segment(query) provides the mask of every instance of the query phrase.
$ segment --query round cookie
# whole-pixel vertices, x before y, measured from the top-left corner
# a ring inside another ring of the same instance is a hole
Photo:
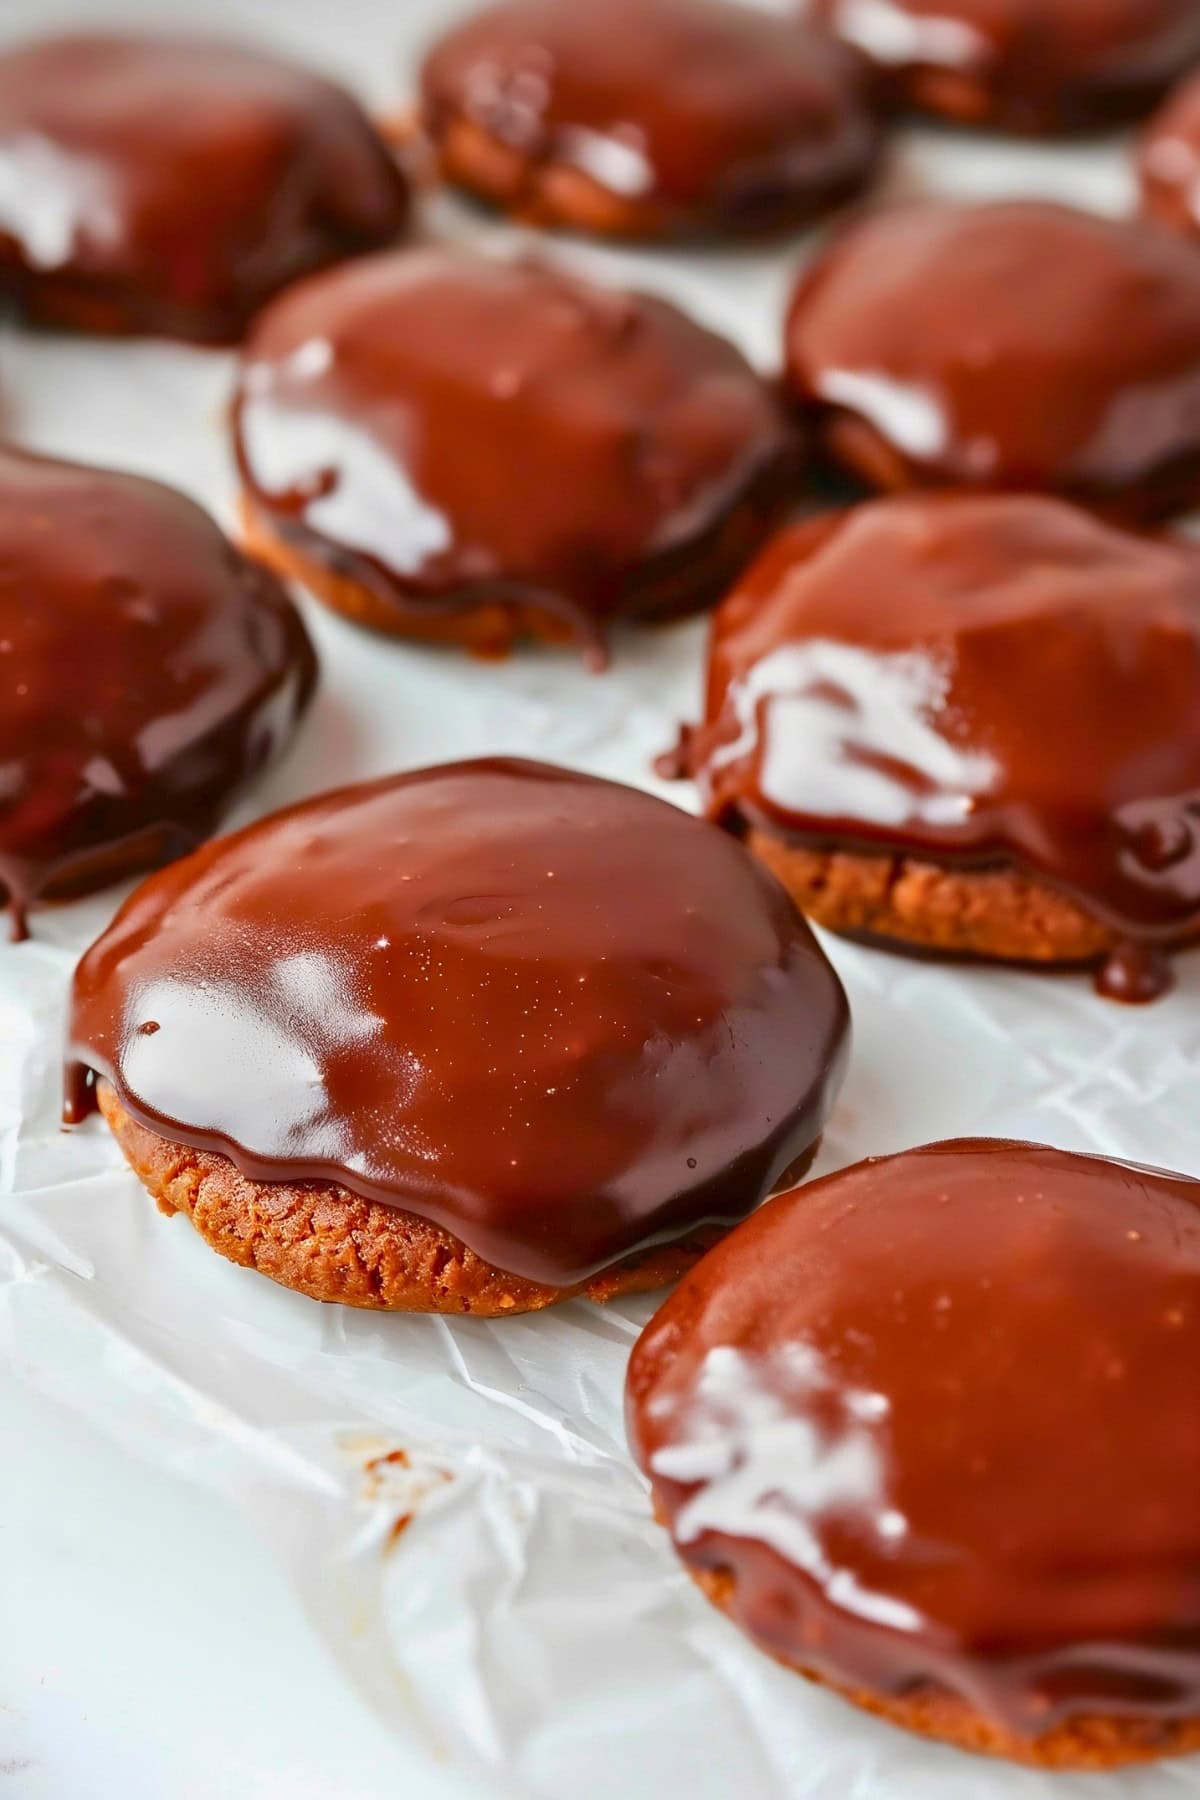
[[[1193,504],[1200,489],[1200,260],[1191,247],[1149,221],[1106,219],[1050,203],[1022,200],[983,204],[933,202],[908,206],[867,219],[845,231],[800,278],[786,326],[787,377],[799,405],[815,418],[835,459],[879,489],[950,486],[1051,491],[1130,517],[1160,516]]]
[[[202,342],[234,342],[265,299],[301,274],[395,240],[408,217],[407,188],[391,156],[354,99],[337,86],[260,50],[211,38],[84,32],[35,40],[0,53],[0,287],[33,321],[90,332],[155,334]]]
[[[1190,235],[1200,234],[1200,74],[1181,84],[1146,127],[1138,152],[1138,171],[1143,211],[1171,228]]]
[[[459,642],[482,654],[501,654],[521,635],[581,640],[598,653],[606,624],[619,617],[670,617],[715,601],[759,546],[795,471],[795,441],[774,395],[736,348],[661,300],[600,289],[538,263],[502,261],[431,249],[379,256],[303,283],[263,313],[247,345],[235,404],[235,432],[251,547],[306,583],[332,607],[382,631]]]
[[[964,1139],[863,1162],[773,1201],[710,1253],[652,1319],[632,1352],[627,1389],[630,1440],[681,1558],[708,1596],[766,1652],[897,1724],[967,1748],[1048,1766],[1098,1769],[1200,1749],[1200,1412],[1195,1403],[1200,1350],[1200,1183],[1179,1176],[1023,1143]]]
[[[813,919],[836,930],[928,951],[1050,963],[1098,963],[1101,991],[1124,1000],[1150,999],[1170,983],[1164,952],[1200,932],[1200,554],[1186,542],[1132,534],[1049,497],[944,495],[885,499],[792,526],[773,541],[714,616],[704,724],[684,736],[679,767],[698,776],[709,812],[745,838]]]
[[[1178,76],[1200,58],[1200,9],[1194,0],[812,0],[811,15],[876,63],[902,99],[922,111],[960,123],[1034,134],[1055,134],[1108,127],[1143,114]]]
[[[73,985],[67,1115],[79,1119],[96,1097],[137,1173],[165,1209],[184,1211],[216,1250],[312,1297],[383,1309],[499,1314],[656,1285],[679,1274],[718,1234],[809,1161],[841,1078],[847,1035],[847,1003],[835,975],[782,889],[738,845],[706,824],[634,789],[534,763],[491,760],[417,771],[315,798],[218,842],[145,882],[81,962]]]
[[[628,238],[657,239],[767,231],[805,221],[863,189],[875,170],[882,142],[866,61],[821,32],[728,0],[500,0],[451,29],[429,53],[422,75],[423,118],[447,179],[527,222]]]
[[[189,850],[212,830],[226,806],[288,741],[313,689],[316,660],[298,613],[273,575],[243,557],[199,508],[172,489],[129,475],[30,456],[0,446],[0,901],[7,901],[16,937],[24,936],[26,908],[44,894],[90,891]]]

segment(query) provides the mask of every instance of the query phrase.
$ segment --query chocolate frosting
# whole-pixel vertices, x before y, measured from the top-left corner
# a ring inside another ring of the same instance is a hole
[[[48,890],[95,888],[190,848],[211,830],[227,802],[288,740],[313,687],[316,660],[298,614],[275,577],[244,558],[197,506],[167,487],[127,475],[0,450],[0,896],[6,895],[18,936],[23,935],[25,907]]]
[[[1138,167],[1143,209],[1169,226],[1190,234],[1200,233],[1200,74],[1181,85],[1149,124],[1139,150]]]
[[[553,213],[553,183],[563,170],[612,196],[633,235],[752,231],[792,223],[862,187],[873,170],[882,140],[865,63],[834,39],[801,24],[723,0],[502,0],[454,27],[432,50],[423,69],[422,92],[427,125],[436,140],[454,120],[464,118],[526,165],[515,206],[537,218]]]
[[[1029,131],[1087,129],[1135,116],[1200,56],[1200,9],[1195,0],[868,0],[813,0],[812,14],[901,80],[902,90],[916,103],[959,118],[973,116]]]
[[[1200,263],[1191,246],[1149,222],[1109,220],[1036,200],[982,204],[927,202],[869,218],[845,232],[800,280],[785,330],[788,374],[795,396],[834,429],[834,446],[868,477],[885,485],[954,485],[1052,490],[1099,503],[1156,513],[1192,503],[1200,486]],[[885,472],[875,451],[862,449],[865,435],[884,448]]]
[[[1082,1715],[1179,1720],[1200,1716],[1200,1183],[1176,1176],[1032,1145],[984,1139],[940,1144],[860,1164],[776,1200],[703,1259],[644,1330],[629,1367],[628,1404],[631,1443],[681,1555],[692,1568],[732,1572],[731,1616],[763,1647],[854,1693],[916,1698],[926,1688],[947,1690],[1030,1739]]]
[[[36,318],[83,329],[156,333],[203,341],[234,341],[267,296],[304,272],[395,239],[406,220],[408,193],[392,158],[355,101],[341,88],[260,50],[205,38],[89,32],[45,38],[0,53],[0,284]]]
[[[735,347],[660,300],[599,289],[538,263],[491,260],[431,249],[379,256],[302,284],[263,313],[247,346],[234,417],[238,457],[251,503],[311,557],[358,580],[403,613],[460,609],[494,598],[518,600],[566,619],[588,639],[613,615],[682,610],[715,599],[760,541],[792,465],[794,444],[772,394]],[[738,510],[746,516],[738,532],[722,533]]]
[[[1200,555],[1188,543],[1124,532],[1066,504],[1044,497],[944,495],[883,500],[795,525],[774,540],[716,614],[711,642],[705,724],[689,739],[687,754],[713,817],[757,823],[811,841],[891,848],[947,861],[1015,863],[1073,894],[1095,915],[1136,942],[1167,942],[1200,931]]]
[[[169,1139],[222,1152],[257,1181],[329,1181],[440,1224],[495,1267],[535,1280],[568,1286],[644,1246],[749,1212],[816,1140],[841,1080],[848,1015],[840,983],[785,894],[735,842],[641,791],[531,762],[488,760],[419,771],[317,797],[212,845],[144,883],[78,967],[70,1028],[71,1057],[109,1079],[134,1117]],[[70,1117],[87,1104],[77,1069],[68,1082]]]

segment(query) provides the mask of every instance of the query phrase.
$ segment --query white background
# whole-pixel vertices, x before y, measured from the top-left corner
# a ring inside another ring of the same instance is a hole
[[[628,1336],[648,1309],[512,1326],[505,1337],[400,1323],[380,1341],[360,1319],[343,1326],[217,1262],[182,1230],[152,1217],[133,1184],[90,1142],[85,1178],[37,1203],[55,1245],[9,1284],[0,1347],[10,1366],[0,1386],[0,1800],[157,1800],[208,1796],[436,1800],[440,1795],[679,1792],[892,1800],[1093,1793],[1092,1782],[1047,1783],[910,1743],[764,1667],[687,1588],[652,1530],[613,1540],[630,1562],[629,1690],[610,1718],[587,1719],[622,1684],[620,1619],[603,1614],[604,1596],[564,1584],[539,1603],[537,1634],[513,1644],[514,1670],[488,1673],[484,1686],[510,1734],[489,1748],[487,1719],[469,1722],[495,1780],[452,1773],[455,1701],[425,1704],[446,1730],[432,1760],[371,1681],[383,1652],[310,1571],[323,1540],[288,1537],[288,1507],[250,1506],[248,1480],[215,1469],[195,1418],[180,1427],[164,1372],[189,1371],[188,1404],[230,1439],[255,1433],[255,1449],[300,1441],[318,1402],[258,1393],[246,1356],[202,1385],[196,1371],[208,1322],[263,1363],[337,1350],[304,1393],[383,1417],[401,1383],[419,1413],[461,1399],[464,1430],[499,1408],[527,1420],[532,1456],[548,1429],[566,1460],[600,1452],[639,1505],[615,1440],[614,1399]],[[1200,1170],[1194,1086],[1198,1044],[1196,969],[1151,1018],[1101,1006],[1080,981],[930,970],[836,945],[856,1011],[857,1057],[823,1165],[937,1135],[1005,1130]],[[310,614],[326,662],[326,687],[298,751],[254,799],[258,810],[332,781],[441,757],[501,749],[536,751],[635,780],[695,701],[703,629],[695,624],[619,644],[617,673],[597,683],[565,657],[525,657],[484,675],[449,656],[379,645],[324,615]],[[166,475],[230,519],[231,484],[220,421],[229,359],[153,345],[106,346],[12,333],[0,345],[0,374],[18,439],[35,447]],[[273,40],[354,83],[379,107],[403,101],[415,48],[464,7],[458,0],[214,0],[112,7],[58,0],[0,0],[0,38],[63,21],[190,22]],[[6,1020],[19,1049],[14,1070],[0,1063],[0,1177],[28,1106],[39,1180],[66,1179],[47,1121],[54,1010],[70,957],[109,916],[111,895],[40,924],[38,946],[0,952],[0,1053]],[[569,244],[554,247],[595,274],[673,291],[770,367],[784,295],[804,245],[672,259]],[[913,132],[897,150],[888,190],[1039,191],[1119,210],[1129,193],[1121,144],[1058,152]],[[469,1514],[451,1559],[434,1535],[409,1551],[379,1617],[415,1630],[455,1668],[449,1625],[427,1593],[473,1541]],[[632,1729],[640,1684],[650,1725],[662,1707],[664,1770],[605,1778],[605,1734]],[[670,1642],[696,1646],[695,1668],[658,1690],[650,1629],[657,1607]],[[1196,1794],[1200,1775],[1182,1766],[1156,1777],[1099,1784],[1107,1796]],[[591,1750],[581,1761],[520,1717],[540,1692]],[[346,1556],[358,1606],[381,1565],[370,1545]],[[477,1586],[459,1604],[499,1615],[484,1545]],[[441,201],[431,223],[458,236],[480,229],[467,211]],[[561,1664],[521,1680],[542,1642],[566,1645]],[[725,1748],[758,1735],[772,1754],[719,1763]],[[75,1308],[105,1327],[73,1339]],[[136,1259],[153,1291],[121,1287]],[[532,1535],[564,1531],[565,1501]],[[560,1342],[570,1397],[553,1387]],[[577,1348],[594,1332],[596,1360]],[[19,1041],[33,1019],[40,1042]]]

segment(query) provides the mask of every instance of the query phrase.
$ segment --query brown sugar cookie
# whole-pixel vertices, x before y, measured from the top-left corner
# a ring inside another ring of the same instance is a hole
[[[966,1749],[1054,1768],[1101,1769],[1200,1750],[1200,1417],[1195,1404],[1200,1331],[1200,1184],[1180,1176],[1024,1143],[964,1139],[863,1162],[774,1200],[705,1257],[652,1319],[633,1350],[626,1389],[630,1441],[681,1559],[710,1599],[768,1654],[893,1723]]]
[[[814,423],[835,461],[877,489],[892,491],[946,487],[1053,492],[1134,521],[1191,508],[1200,493],[1200,259],[1189,245],[1149,219],[1108,219],[1053,203],[1025,199],[983,203],[932,201],[902,206],[862,219],[836,236],[800,277],[790,306],[785,335],[786,380],[802,414]]]
[[[1086,131],[1113,126],[1143,114],[1178,76],[1200,59],[1200,11],[1193,0],[813,0],[807,15],[825,24],[875,63],[900,98],[919,110],[960,123],[1039,135]]]
[[[803,222],[863,189],[876,168],[882,137],[868,63],[827,34],[730,0],[500,0],[452,27],[427,56],[421,81],[424,122],[447,180],[528,223],[626,238],[657,239],[761,232]]]
[[[775,395],[735,347],[661,300],[600,289],[545,265],[426,250],[378,256],[299,285],[263,313],[247,345],[235,405],[235,436],[250,544],[337,610],[381,631],[458,642],[484,654],[502,654],[523,635],[583,641],[596,655],[613,620],[670,618],[714,602],[753,554],[777,514],[796,468],[797,439]]]
[[[494,760],[420,771],[315,798],[212,845],[141,887],[81,962],[74,981],[67,1116],[78,1120],[97,1102],[138,1176],[164,1210],[184,1212],[217,1251],[311,1297],[385,1309],[493,1314],[531,1310],[577,1293],[600,1299],[673,1280],[720,1233],[808,1162],[840,1082],[846,1046],[847,1006],[837,979],[789,898],[740,846],[707,824],[636,790],[537,764]]]
[[[306,272],[396,240],[407,221],[408,188],[388,150],[350,94],[334,84],[252,46],[174,34],[78,32],[39,39],[0,52],[0,288],[34,321],[88,332],[155,334],[202,342],[234,342],[269,295]]]
[[[276,577],[241,554],[197,505],[166,486],[131,475],[0,449],[0,905],[8,904],[16,937],[24,935],[29,907],[47,897],[90,892],[182,854],[211,833],[247,785],[287,746],[314,689],[315,656],[298,612]]]
[[[833,929],[906,947],[1043,964],[1095,963],[1103,992],[1128,1001],[1154,997],[1170,981],[1163,953],[1200,933],[1200,555],[1183,541],[1135,535],[1048,497],[944,495],[881,500],[785,529],[759,558],[714,617],[704,724],[683,734],[678,768],[699,778],[709,813],[740,834],[811,917]]]

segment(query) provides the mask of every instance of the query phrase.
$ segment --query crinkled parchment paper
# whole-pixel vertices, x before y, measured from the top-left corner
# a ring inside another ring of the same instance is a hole
[[[1200,1759],[1113,1778],[1051,1778],[981,1763],[894,1732],[771,1665],[704,1603],[676,1564],[625,1449],[620,1400],[626,1355],[653,1302],[584,1305],[497,1323],[383,1317],[317,1306],[217,1259],[181,1221],[159,1218],[96,1121],[68,1137],[58,1129],[60,1019],[72,963],[121,898],[111,894],[37,916],[34,942],[0,948],[0,1351],[33,1385],[78,1409],[139,1457],[215,1488],[263,1530],[344,1669],[396,1729],[476,1772],[481,1792],[519,1796],[689,1794],[689,1800],[1028,1800],[1037,1795],[1155,1800],[1200,1793]],[[1011,1133],[1200,1173],[1200,955],[1182,961],[1179,991],[1150,1010],[1124,1010],[1096,999],[1085,980],[934,967],[831,942],[856,1018],[856,1054],[818,1168],[946,1135]],[[255,794],[245,818],[323,786],[444,758],[503,751],[537,755],[653,786],[647,764],[698,701],[702,625],[619,640],[613,673],[593,678],[565,654],[528,654],[499,667],[378,641],[310,606],[325,672],[320,699],[294,754]],[[0,344],[0,374],[13,435],[33,447],[134,468],[178,482],[229,521],[233,486],[221,428],[231,360],[156,344],[104,345],[9,331]],[[678,296],[770,365],[788,276],[809,245],[680,259],[557,243],[549,248],[606,281],[634,281]],[[1119,209],[1128,193],[1120,146],[1041,151],[930,133],[903,140],[890,179],[891,191],[1040,192]],[[379,99],[391,91],[397,37],[416,43],[461,4],[345,0],[335,9],[265,0],[254,14],[262,32],[307,54],[322,52]],[[8,0],[0,31],[45,24],[48,0]],[[465,238],[483,229],[463,208],[439,201],[429,226]],[[246,28],[231,0],[213,0],[204,22]],[[143,0],[142,13],[161,24],[166,7]]]

